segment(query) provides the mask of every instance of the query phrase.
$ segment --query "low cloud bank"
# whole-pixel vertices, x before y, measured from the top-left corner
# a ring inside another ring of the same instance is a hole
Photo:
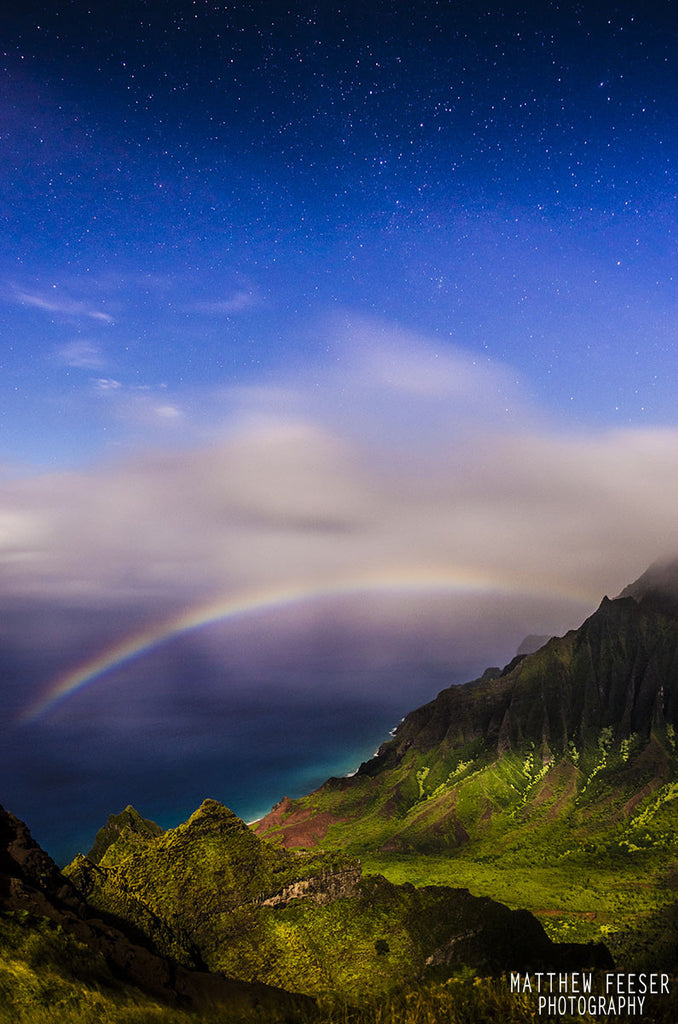
[[[282,375],[279,381],[206,394],[202,410],[182,408],[181,447],[146,452],[85,472],[66,472],[6,482],[0,490],[0,597],[20,596],[87,603],[201,599],[201,595],[296,584],[317,588],[356,574],[377,579],[388,573],[438,573],[497,582],[498,589],[549,594],[589,604],[623,587],[657,557],[678,552],[678,428],[566,432],[555,428],[528,403],[511,371],[385,328],[358,322],[329,351],[326,364]]]

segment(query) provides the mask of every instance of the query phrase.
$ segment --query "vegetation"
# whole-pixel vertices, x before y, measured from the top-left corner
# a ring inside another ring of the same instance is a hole
[[[604,768],[583,750],[581,759],[592,765],[588,775],[568,758],[537,768],[529,756],[508,755],[493,763],[465,762],[459,774],[452,769],[444,782],[395,814],[389,812],[397,795],[406,791],[408,776],[417,772],[417,755],[411,755],[390,776],[387,785],[377,788],[371,778],[350,794],[330,786],[306,799],[315,811],[335,818],[321,843],[324,849],[342,850],[361,859],[365,872],[378,872],[395,883],[434,884],[468,888],[473,894],[491,896],[512,907],[526,907],[540,919],[550,937],[557,941],[605,941],[620,964],[636,969],[647,963],[674,963],[667,913],[675,903],[678,880],[678,788],[674,758],[656,735],[649,744],[624,758],[622,752],[607,751]],[[349,817],[347,802],[362,802],[362,814],[348,825],[339,819]]]
[[[0,1022],[10,1024],[92,1024],[96,1021],[108,1024],[193,1024],[195,1017],[158,1002],[136,989],[115,978],[103,957],[65,933],[62,928],[43,918],[35,918],[25,913],[0,914]]]
[[[124,828],[96,866],[81,856],[66,871],[88,903],[119,926],[135,928],[160,953],[188,966],[223,972],[230,977],[315,995],[333,992],[375,996],[434,977],[446,977],[465,965],[492,971],[544,963],[555,965],[563,958],[531,915],[511,911],[490,899],[479,899],[457,889],[429,886],[396,885],[377,875],[362,877],[359,863],[339,853],[292,852],[262,841],[231,812],[214,801],[206,801],[187,823],[158,836]],[[597,951],[580,950],[581,964],[596,960]]]
[[[197,1010],[181,1009],[153,999],[115,978],[102,958],[64,933],[62,928],[26,915],[5,914],[0,917],[0,1024],[197,1024],[267,1024],[272,1018],[264,1011],[239,1012],[221,1004]],[[547,1022],[550,1018],[540,1013],[535,994],[511,992],[507,977],[482,977],[465,968],[445,981],[414,985],[385,996],[364,997],[358,1002],[329,994],[319,997],[316,1006],[284,1015],[285,1024],[467,1024],[533,1024],[537,1021]],[[657,1024],[673,1024],[678,1014],[674,996],[650,1004],[642,1019]],[[557,1018],[563,1024],[592,1019],[566,1016]]]

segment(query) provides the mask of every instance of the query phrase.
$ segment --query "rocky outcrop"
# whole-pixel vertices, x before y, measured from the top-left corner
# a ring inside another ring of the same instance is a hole
[[[260,905],[264,907],[279,907],[286,906],[294,900],[308,898],[318,905],[323,906],[339,899],[346,899],[354,896],[362,873],[360,865],[356,864],[346,868],[333,871],[324,872],[316,876],[298,881],[284,888],[279,892],[262,900]]]

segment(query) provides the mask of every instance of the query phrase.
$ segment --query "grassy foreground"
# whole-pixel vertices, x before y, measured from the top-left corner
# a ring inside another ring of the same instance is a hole
[[[135,988],[124,985],[113,977],[103,958],[44,919],[37,922],[26,914],[9,914],[0,916],[0,1021],[5,1024],[129,1024],[193,1024],[197,1018],[154,1001]]]
[[[5,914],[0,917],[0,1024],[242,1024],[267,1023],[266,1010],[243,1016],[220,1004],[196,1013],[156,1001],[114,978],[102,957],[64,933],[61,927],[20,914]],[[362,999],[359,1004],[330,996],[319,997],[316,1011],[295,1011],[285,1024],[532,1024],[552,1019],[540,1012],[536,994],[512,992],[508,978],[483,978],[466,969],[445,982],[434,982],[387,995]],[[647,1003],[641,1020],[646,1024],[674,1024],[678,1017],[678,999],[673,982],[671,995]],[[561,1016],[556,1019],[562,1024],[594,1020],[588,1016]],[[622,1016],[613,1020],[639,1020]]]

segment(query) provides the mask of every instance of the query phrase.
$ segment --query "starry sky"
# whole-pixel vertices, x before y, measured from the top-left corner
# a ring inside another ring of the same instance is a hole
[[[670,4],[546,3],[519,5],[381,2],[371,4],[181,3],[28,4],[4,15],[2,29],[2,202],[3,459],[44,469],[82,462],[122,445],[158,439],[205,386],[250,382],[324,354],[327,317],[348,310],[461,347],[483,363],[509,363],[528,395],[564,422],[585,426],[673,422],[676,220],[676,27]],[[114,404],[138,408],[112,423]]]
[[[0,544],[4,701],[16,718],[60,677],[134,633],[204,602],[304,586],[316,601],[183,637],[96,683],[39,722],[16,724],[8,756],[15,770],[7,801],[18,814],[28,805],[41,836],[69,845],[53,822],[79,800],[101,816],[139,796],[167,823],[209,794],[231,802],[235,767],[216,754],[215,723],[252,751],[262,731],[261,691],[286,720],[283,734],[246,771],[257,783],[236,811],[251,814],[341,762],[369,754],[394,720],[445,685],[512,656],[525,633],[563,632],[659,558],[678,551],[677,292],[678,23],[669,3],[410,3],[145,2],[87,3],[16,4],[0,21],[0,388]],[[175,798],[148,783],[148,743],[159,763],[172,766]],[[119,801],[109,782],[121,743],[129,769]],[[42,751],[39,766],[20,760],[29,732]],[[289,747],[290,728],[325,740]],[[93,748],[78,761],[72,752],[75,735]],[[41,808],[48,777],[53,819]]]

